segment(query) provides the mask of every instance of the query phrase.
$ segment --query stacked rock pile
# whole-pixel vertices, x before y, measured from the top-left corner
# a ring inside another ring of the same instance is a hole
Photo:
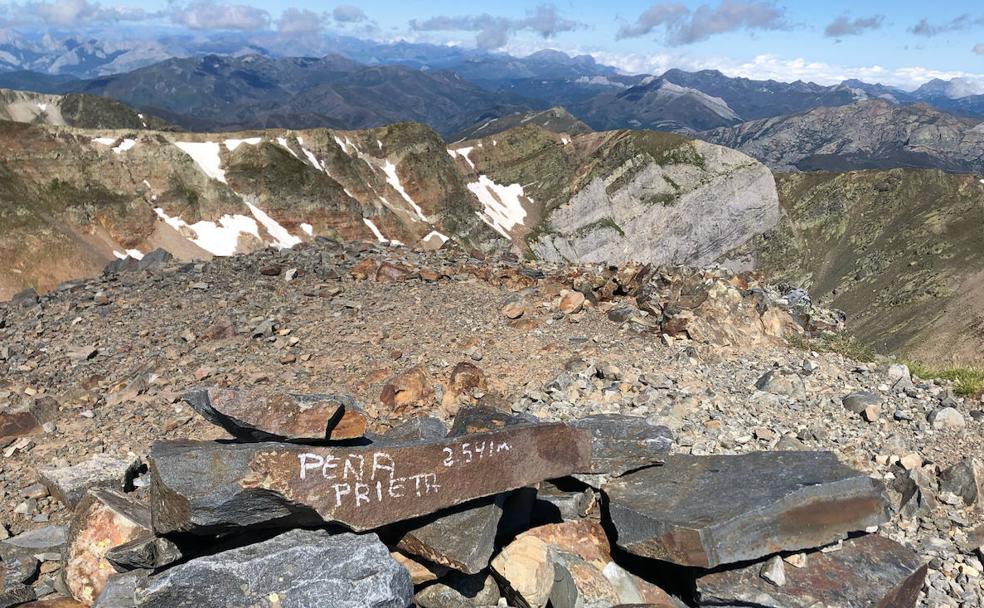
[[[75,600],[49,600],[32,605],[164,608],[178,606],[299,608],[503,606],[568,608],[637,605],[678,608],[684,606],[915,606],[927,569],[915,553],[875,532],[891,515],[883,484],[840,463],[831,452],[774,451],[708,456],[670,454],[672,431],[637,417],[609,414],[554,424],[480,405],[460,409],[450,429],[436,418],[414,417],[381,436],[366,432],[366,414],[351,397],[205,387],[187,394],[184,400],[208,420],[223,427],[236,441],[171,441],[154,444],[146,471],[131,463],[94,463],[48,477],[53,495],[76,505],[67,537],[48,542],[49,548],[63,542],[64,584]],[[5,545],[2,607],[32,600],[24,583],[37,569],[37,544],[21,548]]]

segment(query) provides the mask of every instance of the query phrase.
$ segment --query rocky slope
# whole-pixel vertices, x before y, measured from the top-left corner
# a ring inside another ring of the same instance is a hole
[[[448,139],[455,141],[483,138],[525,125],[535,125],[552,132],[569,135],[575,135],[589,132],[593,130],[561,107],[557,107],[546,110],[518,113],[506,116],[484,118],[475,124]]]
[[[820,475],[852,466],[851,483],[884,490],[890,510],[867,538],[889,543],[849,570],[873,575],[838,579],[837,593],[861,596],[889,592],[901,562],[907,576],[928,563],[925,585],[920,575],[900,608],[974,606],[982,601],[980,506],[982,402],[954,397],[946,385],[910,377],[905,368],[789,348],[781,338],[803,330],[788,314],[788,300],[751,276],[712,270],[576,267],[522,262],[512,255],[475,259],[455,248],[429,253],[323,239],[291,249],[262,251],[200,264],[160,263],[141,271],[109,274],[47,296],[0,305],[0,420],[5,434],[0,482],[0,537],[0,553],[8,574],[3,592],[46,597],[73,594],[89,604],[105,583],[120,596],[101,598],[96,606],[166,606],[188,592],[213,605],[275,585],[287,600],[301,594],[297,578],[333,594],[349,587],[415,598],[423,607],[500,605],[575,606],[574,598],[665,585],[659,606],[710,606],[761,584],[773,594],[797,593],[800,573],[852,553],[852,540],[820,551],[798,549],[755,565],[746,584],[719,579],[736,566],[724,566],[713,585],[703,568],[678,568],[647,558],[627,541],[611,548],[599,524],[617,517],[609,507],[625,495],[597,475],[540,484],[534,500],[483,503],[427,521],[431,536],[415,521],[417,542],[407,543],[403,527],[334,537],[354,559],[340,560],[329,539],[307,539],[298,531],[275,537],[237,532],[231,547],[205,537],[206,548],[188,538],[162,539],[148,555],[116,550],[114,559],[175,560],[173,551],[204,551],[203,555],[140,582],[139,604],[118,586],[143,572],[114,578],[107,551],[148,525],[119,508],[129,500],[146,511],[152,493],[134,461],[146,462],[154,441],[232,439],[181,400],[181,394],[204,385],[352,395],[364,407],[372,440],[409,419],[428,414],[461,429],[475,404],[490,408],[499,421],[573,421],[589,415],[623,416],[659,431],[659,443],[644,441],[643,452],[658,451],[665,467],[645,467],[640,475],[669,471],[681,459],[761,453],[742,472],[730,467],[717,492],[698,493],[679,505],[722,514],[736,507],[720,498],[735,490],[734,475],[769,488],[787,478],[788,469],[770,478],[772,450],[832,450]],[[509,522],[533,502],[522,529],[550,522],[560,527],[535,528],[517,541],[476,528],[482,522]],[[116,494],[96,493],[74,510],[61,490],[116,484]],[[484,552],[472,567],[427,552],[438,542],[455,554]],[[760,542],[757,532],[746,532],[737,543],[723,543],[715,561]],[[791,512],[781,534],[794,534],[803,528]],[[572,573],[555,583],[553,559]],[[215,583],[183,586],[198,573]],[[462,581],[447,565],[475,571]],[[810,491],[837,492],[813,478]],[[850,513],[868,512],[868,503],[854,502]],[[295,556],[281,569],[277,554]],[[807,584],[808,593],[830,592]],[[211,476],[227,467],[205,467]]]
[[[116,101],[106,98],[79,94],[53,95],[6,89],[0,89],[0,120],[27,123],[97,129],[161,129],[167,127],[166,123],[154,116],[139,113]]]
[[[427,127],[408,123],[359,132],[321,130],[246,132],[218,135],[134,131],[76,130],[1,123],[0,254],[0,296],[8,297],[25,286],[48,290],[62,281],[95,274],[111,259],[163,247],[183,260],[249,251],[271,245],[285,248],[320,235],[344,239],[367,238],[411,247],[438,248],[449,238],[477,252],[511,248],[528,255],[587,260],[633,251],[642,262],[705,262],[771,226],[777,209],[774,186],[765,168],[742,154],[672,135],[638,132],[561,135],[531,125],[450,147]],[[569,205],[608,200],[592,220],[570,219]],[[666,249],[650,246],[648,231],[659,231],[674,246]],[[719,204],[720,192],[735,193],[740,186],[749,188]],[[685,243],[694,234],[701,239],[694,245]],[[701,217],[686,216],[699,209]]]
[[[921,105],[897,106],[883,100],[868,100],[837,107],[823,107],[796,114],[747,122],[737,126],[715,129],[698,134],[700,138],[742,151],[779,171],[798,170],[848,171],[856,169],[906,167],[943,169],[947,171],[984,173],[984,124],[980,120],[955,117]]]
[[[782,218],[776,228],[751,241],[736,255],[775,278],[808,289],[813,296],[848,313],[850,331],[880,352],[898,352],[923,361],[939,365],[984,363],[984,298],[984,250],[981,246],[981,228],[984,224],[984,181],[976,176],[948,174],[940,171],[898,169],[837,174],[825,173],[781,174],[777,176]]]

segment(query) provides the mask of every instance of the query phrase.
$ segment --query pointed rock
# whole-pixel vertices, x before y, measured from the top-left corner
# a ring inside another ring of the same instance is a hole
[[[518,538],[503,549],[492,562],[492,570],[503,584],[507,597],[514,604],[524,608],[543,608],[548,602],[554,579],[553,561],[548,545],[538,538],[531,536]]]
[[[761,577],[762,564],[752,564],[740,568],[707,574],[697,580],[698,606],[760,606],[790,608],[812,608],[818,606],[840,606],[914,608],[928,569],[914,552],[886,538],[874,535],[868,535],[844,541],[840,550],[831,552],[812,552],[804,568],[785,568],[785,584],[780,586]]]
[[[361,535],[347,534],[332,535],[324,531],[292,530],[266,541],[191,560],[152,576],[135,571],[114,580],[113,588],[106,591],[114,596],[113,604],[101,602],[96,606],[108,608],[172,608],[178,606],[196,606],[212,608],[241,608],[245,606],[278,606],[296,608],[404,608],[412,603],[413,589],[408,571],[392,559],[387,549],[374,534]]]
[[[247,390],[208,388],[186,393],[182,398],[195,410],[212,423],[222,427],[235,437],[249,441],[284,441],[288,440],[315,441],[349,439],[363,437],[366,425],[366,414],[352,398],[344,395],[294,394],[271,388]]]
[[[733,456],[670,455],[663,466],[651,467],[613,480],[603,488],[609,498],[610,515],[618,533],[617,544],[631,553],[683,565],[710,568],[725,564],[751,560],[780,551],[790,551],[821,546],[845,537],[848,533],[884,523],[889,519],[889,508],[882,484],[839,463],[835,455],[824,452],[760,452]]]
[[[984,504],[984,466],[976,458],[965,458],[943,471],[940,475],[940,492],[950,492],[962,498],[965,505]]]
[[[475,501],[458,507],[449,513],[442,513],[425,518],[423,522],[405,531],[396,546],[401,550],[466,574],[475,574],[487,568],[495,547],[495,541],[499,524],[503,511],[504,494]]]
[[[250,444],[224,444],[213,442],[159,442],[152,447],[149,460],[152,479],[152,506],[155,531],[161,535],[181,531],[203,534],[254,526],[292,527],[334,521],[359,531],[425,515],[478,498],[489,496],[565,475],[586,465],[590,456],[590,436],[585,432],[559,423],[521,426],[434,442],[389,446],[347,447],[315,447],[268,443]]]

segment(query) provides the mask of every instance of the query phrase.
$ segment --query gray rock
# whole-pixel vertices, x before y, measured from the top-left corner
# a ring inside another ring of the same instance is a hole
[[[149,577],[140,570],[113,578],[104,595],[110,593],[116,604],[108,604],[101,597],[96,606],[102,608],[174,608],[178,607],[241,608],[245,606],[274,606],[289,608],[406,608],[413,600],[413,589],[408,571],[396,562],[375,534],[359,535],[347,533],[334,536],[324,531],[292,530],[266,541],[192,560]],[[132,593],[126,593],[132,584]]]
[[[798,373],[775,370],[770,370],[763,375],[756,383],[755,387],[759,390],[775,394],[782,395],[795,399],[801,399],[806,397],[806,389],[804,380]]]
[[[965,458],[940,473],[940,492],[951,492],[961,497],[966,505],[970,506],[984,501],[984,464],[973,458]]]
[[[966,425],[966,421],[960,412],[955,407],[944,407],[930,413],[929,420],[934,429],[941,430],[951,430],[949,431],[962,430]]]
[[[151,570],[163,567],[179,561],[183,556],[181,549],[171,540],[148,533],[125,543],[112,548],[106,552],[105,557],[117,572],[145,569]]]
[[[452,575],[440,580],[418,592],[415,598],[418,605],[422,608],[485,608],[497,605],[500,598],[500,591],[493,577],[486,572],[474,575]]]
[[[562,489],[552,482],[545,482],[540,485],[536,495],[536,501],[533,506],[533,523],[537,525],[572,521],[586,517],[596,509],[598,505],[596,494],[589,486],[571,490]]]
[[[849,394],[842,399],[842,403],[847,410],[853,413],[858,414],[862,413],[868,406],[879,406],[882,402],[882,398],[878,395],[874,393],[866,391],[862,391]]]
[[[804,568],[784,568],[785,585],[777,585],[761,577],[762,563],[755,563],[740,568],[711,573],[697,579],[698,606],[732,608],[751,606],[762,608],[810,608],[822,606],[908,608],[915,606],[928,569],[914,552],[888,539],[873,534],[845,541],[838,551],[810,553]]]
[[[590,468],[577,473],[590,474],[603,474],[617,476],[631,470],[661,462],[671,447],[673,440],[671,430],[664,426],[654,425],[644,418],[612,414],[601,414],[587,417],[571,422],[571,426],[590,431],[592,438],[592,451]]]
[[[73,466],[57,468],[44,468],[39,471],[39,476],[51,494],[70,509],[74,509],[89,488],[106,487],[122,491],[125,490],[127,482],[135,476],[140,466],[139,460],[125,460],[101,453],[97,453],[85,461]]]
[[[47,526],[42,528],[34,529],[0,542],[0,552],[5,555],[7,551],[27,550],[34,553],[47,552],[57,552],[63,550],[67,542],[67,526]]]
[[[882,484],[839,463],[835,455],[827,452],[759,452],[733,456],[669,455],[664,466],[647,468],[611,481],[603,488],[609,498],[609,513],[617,532],[617,544],[632,553],[688,566],[709,567],[754,559],[780,551],[792,551],[820,546],[889,520],[889,508]]]
[[[497,532],[503,512],[504,494],[471,502],[454,509],[450,512],[425,518],[423,522],[412,526],[404,532],[397,545],[400,550],[467,574],[475,574],[487,568],[495,547]]]
[[[440,420],[431,416],[417,416],[392,428],[382,436],[373,437],[375,443],[397,443],[434,441],[444,439],[449,433],[448,427]]]

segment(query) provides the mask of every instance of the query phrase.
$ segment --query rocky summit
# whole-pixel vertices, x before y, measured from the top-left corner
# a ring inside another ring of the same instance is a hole
[[[98,277],[79,279],[48,293],[26,293],[0,307],[0,606],[144,608],[200,606],[432,608],[738,607],[972,607],[984,603],[984,447],[984,403],[886,358],[866,363],[816,345],[841,337],[851,320],[753,272],[651,263],[598,264],[536,259],[492,248],[483,253],[450,240],[435,250],[319,236],[282,248],[254,246],[245,254],[190,262],[166,252],[110,264]],[[635,136],[584,134],[595,139],[555,146],[644,145]],[[453,163],[508,170],[492,151],[472,152]],[[280,143],[243,143],[236,148],[272,153]]]

